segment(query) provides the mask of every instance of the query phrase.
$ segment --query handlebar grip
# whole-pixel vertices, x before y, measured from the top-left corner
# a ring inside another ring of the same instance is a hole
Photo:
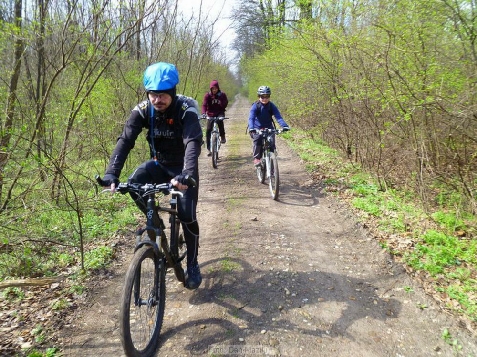
[[[197,186],[197,182],[196,181],[192,176],[188,175],[186,176],[187,184],[188,186],[195,187]]]

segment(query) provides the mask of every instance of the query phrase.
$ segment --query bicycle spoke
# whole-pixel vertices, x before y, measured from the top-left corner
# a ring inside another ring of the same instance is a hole
[[[156,262],[152,247],[144,246],[137,251],[134,256],[126,276],[126,280],[123,295],[121,309],[120,331],[124,349],[128,355],[143,356],[151,355],[157,348],[158,344],[158,338],[162,324],[165,304],[165,271],[162,258],[158,263],[158,269],[156,269]]]

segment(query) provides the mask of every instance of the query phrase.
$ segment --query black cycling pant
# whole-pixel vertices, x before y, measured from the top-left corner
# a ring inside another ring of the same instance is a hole
[[[210,145],[211,133],[213,129],[213,120],[207,120],[206,135],[206,145],[208,150],[210,151]],[[217,120],[218,127],[220,136],[223,137],[225,137],[225,133],[224,122],[223,120]]]
[[[178,218],[180,219],[184,233],[184,237],[187,245],[187,255],[188,265],[196,263],[197,259],[199,243],[199,226],[197,221],[196,212],[199,184],[198,171],[194,176],[197,183],[196,187],[189,186],[182,197],[178,197]],[[166,167],[153,160],[148,160],[137,167],[128,179],[128,183],[140,183],[145,184],[147,183],[158,184],[170,182],[170,180],[182,172],[182,166],[170,166]],[[132,197],[139,208],[142,212],[146,213],[146,202],[137,199],[137,197]]]

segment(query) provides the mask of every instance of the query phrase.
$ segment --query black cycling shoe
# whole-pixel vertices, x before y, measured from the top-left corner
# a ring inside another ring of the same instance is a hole
[[[193,264],[195,265],[188,266],[187,271],[185,287],[192,290],[197,288],[201,285],[202,279],[199,266],[198,263]]]

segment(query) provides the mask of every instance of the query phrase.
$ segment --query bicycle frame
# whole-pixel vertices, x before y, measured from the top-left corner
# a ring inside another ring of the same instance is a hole
[[[217,137],[217,139],[220,135],[218,125],[218,120],[221,120],[219,119],[210,119],[213,120],[213,127],[211,133],[211,141],[212,139],[212,135],[216,135]],[[217,145],[215,147],[217,152],[219,151],[221,144],[220,140],[216,140],[215,144]],[[210,147],[212,148],[212,141]]]
[[[177,238],[178,219],[177,214],[177,196],[183,197],[183,193],[174,189],[171,183],[157,185],[151,184],[136,184],[120,183],[117,188],[116,192],[124,194],[131,193],[138,195],[138,199],[143,199],[147,196],[146,207],[146,226],[139,228],[135,231],[136,241],[134,251],[135,252],[145,245],[151,246],[156,256],[164,255],[169,267],[174,268],[177,279],[185,284],[182,268],[177,267],[181,262],[183,258],[175,254],[178,245]],[[171,194],[170,204],[170,208],[160,206],[157,202],[155,195],[160,192]],[[166,226],[159,212],[165,212],[169,213],[170,231],[169,243],[165,232]],[[155,240],[151,240],[148,234],[145,238],[143,233],[154,231]],[[157,217],[158,227],[154,223],[154,217]],[[106,189],[102,192],[110,192],[112,189]],[[98,183],[101,178],[97,177]]]
[[[159,251],[165,255],[168,266],[173,268],[176,264],[180,263],[179,256],[173,253],[177,250],[178,243],[176,231],[178,222],[177,213],[177,196],[182,196],[183,192],[172,190],[171,193],[172,196],[169,202],[171,207],[170,208],[162,207],[156,203],[155,192],[148,193],[146,217],[147,217],[146,226],[137,230],[136,235],[136,241],[135,252],[144,245],[151,245],[157,255]],[[159,212],[165,212],[169,213],[170,232],[169,241],[167,241],[167,237],[164,231],[166,227],[163,219]],[[149,239],[143,239],[143,233],[149,230],[155,231],[156,240],[152,241]],[[153,222],[154,215],[157,215],[159,227],[155,226]],[[184,279],[177,276],[178,280],[184,283]]]
[[[170,208],[160,206],[157,202],[155,196],[157,190],[152,190],[148,195],[146,217],[146,227],[138,229],[136,233],[136,242],[135,251],[139,249],[144,245],[150,245],[155,249],[155,253],[161,252],[166,258],[167,265],[174,269],[177,279],[185,284],[185,279],[181,265],[181,261],[186,257],[178,255],[178,231],[180,222],[177,216],[177,203],[178,196],[183,197],[182,191],[170,190],[172,198],[169,200]],[[166,227],[163,219],[159,212],[167,212],[169,215],[170,233],[169,231],[169,242],[164,231]],[[142,238],[144,232],[150,230],[155,231],[155,241]],[[157,217],[157,222],[159,222],[159,228],[153,224],[155,214]]]
[[[283,130],[271,129],[261,129],[257,132],[261,135],[262,145],[262,157],[260,166],[257,167],[257,176],[260,183],[264,183],[267,178],[269,181],[269,187],[271,195],[274,200],[278,200],[279,188],[279,183],[278,156],[276,146],[274,152],[271,151],[272,135],[275,134],[280,134]]]
[[[271,135],[267,135],[266,137],[263,137],[263,153],[262,157],[265,159],[266,177],[267,179],[270,178],[270,158],[269,153],[270,155],[271,139]]]
[[[162,217],[157,213],[156,208],[156,202],[154,193],[150,193],[147,200],[146,223],[146,227],[140,228],[136,231],[136,243],[134,251],[136,251],[144,245],[151,245],[153,248],[156,255],[159,254],[159,242],[163,243],[162,242],[162,238],[160,241],[160,237],[165,237],[164,232],[165,226]],[[155,231],[155,241],[142,239],[143,233],[149,230]],[[160,227],[156,227],[153,222],[153,218],[155,214],[158,216],[158,220],[160,223]]]
[[[219,158],[218,154],[221,146],[220,133],[218,126],[218,121],[227,119],[229,118],[223,117],[207,117],[207,120],[212,120],[213,122],[213,126],[211,131],[210,138],[209,148],[211,152],[212,160],[212,164],[214,168],[217,168],[217,163]]]

